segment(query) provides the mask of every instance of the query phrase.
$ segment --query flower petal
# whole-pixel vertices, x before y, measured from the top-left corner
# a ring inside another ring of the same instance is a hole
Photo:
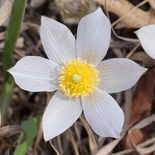
[[[94,131],[96,133],[100,136],[105,137],[112,137],[119,138],[122,130],[122,128],[124,121],[124,115],[122,110],[118,105],[114,99],[105,91],[99,90],[101,89],[96,89],[93,94],[90,95],[85,97],[86,98],[82,98],[82,102],[84,113],[85,116],[88,122]]]
[[[57,91],[50,101],[47,107],[43,116],[43,120],[42,121],[44,137],[45,141],[47,141],[55,137],[63,132],[71,126],[78,118],[81,115],[82,109],[79,97],[78,99],[74,98],[75,99],[69,99],[61,90]]]
[[[65,61],[66,62],[71,59],[75,59],[76,58],[75,43],[75,39],[73,35],[68,28],[64,25],[52,19],[46,17],[42,17],[41,20],[41,27],[40,34],[42,43],[45,51],[49,59],[61,65],[63,65]]]
[[[55,90],[59,88],[58,81],[58,74],[60,67],[55,63],[50,60],[37,56],[26,56],[18,61],[14,67],[8,70],[9,73],[11,73],[15,80],[18,86],[25,90],[34,92],[47,91],[51,91]]]
[[[140,41],[142,46],[147,54],[151,57],[155,59],[155,24],[152,25],[144,26],[137,31],[135,32],[138,37]]]
[[[98,10],[93,13],[90,14],[82,18],[79,24],[77,34],[77,49],[78,57],[79,57],[84,60],[88,61],[88,62],[93,64],[96,65],[101,61],[106,54],[110,43],[111,29],[110,23],[108,19],[104,14],[100,8]]]
[[[98,85],[98,88],[105,90],[109,93],[114,93],[126,90],[133,86],[138,80],[142,74],[147,70],[134,62],[128,59],[122,58],[113,58],[115,59],[111,59],[103,61],[96,67],[99,71],[99,75],[100,81]]]

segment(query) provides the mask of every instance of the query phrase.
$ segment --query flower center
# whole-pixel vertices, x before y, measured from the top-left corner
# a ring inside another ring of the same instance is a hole
[[[93,93],[94,88],[98,83],[100,80],[98,77],[98,75],[99,71],[97,70],[93,64],[89,64],[85,61],[84,61],[79,58],[70,60],[63,66],[60,71],[59,84],[61,90],[70,98],[74,97],[75,96],[76,98],[80,96],[82,97],[86,96],[90,93]]]

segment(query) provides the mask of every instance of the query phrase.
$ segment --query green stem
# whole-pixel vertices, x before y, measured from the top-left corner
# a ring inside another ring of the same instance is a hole
[[[13,53],[19,34],[21,25],[23,18],[23,17],[25,10],[26,4],[26,0],[14,0],[13,6],[12,8],[12,12],[11,14],[9,23],[6,35],[4,50],[3,55],[3,74],[5,81],[8,81],[9,76],[10,77],[7,71],[7,69],[8,69],[13,66],[15,61],[14,62]]]
[[[13,91],[14,83],[11,76],[7,71],[8,69],[14,65],[15,61],[13,57],[13,52],[19,35],[21,24],[23,20],[24,12],[25,12],[26,4],[27,0],[14,0],[14,1],[11,14],[10,17],[9,25],[8,26],[6,35],[5,44],[4,48],[2,61],[3,63],[2,69],[2,73],[4,78],[4,83],[0,91],[0,110],[2,118],[6,115],[11,99]]]

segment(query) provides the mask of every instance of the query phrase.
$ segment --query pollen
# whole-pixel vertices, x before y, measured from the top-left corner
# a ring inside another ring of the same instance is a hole
[[[79,58],[70,60],[65,64],[62,67],[60,71],[59,84],[60,90],[61,90],[70,98],[74,97],[78,98],[79,97],[83,97],[89,95],[89,94],[94,92],[94,87],[98,84],[100,80],[98,77],[99,72],[95,67],[94,65],[82,60]]]

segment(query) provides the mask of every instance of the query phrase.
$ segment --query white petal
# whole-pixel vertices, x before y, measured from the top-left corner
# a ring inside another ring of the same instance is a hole
[[[132,87],[138,80],[141,76],[146,70],[146,69],[140,66],[134,62],[128,59],[122,58],[113,58],[115,59],[111,59],[103,61],[96,67],[99,71],[99,75],[100,81],[98,85],[98,88],[105,90],[109,93],[114,93],[118,92],[123,91]]]
[[[122,128],[124,121],[124,115],[122,110],[118,105],[116,101],[107,93],[106,92],[99,89],[96,89],[94,93],[82,99],[82,103],[84,112],[84,114],[88,122],[94,131],[96,133],[100,136],[105,137],[112,137],[119,138],[122,130]]]
[[[58,81],[58,73],[60,69],[60,66],[50,60],[37,56],[26,56],[18,61],[14,67],[8,70],[9,73],[11,73],[15,80],[18,86],[25,90],[34,92],[47,91],[51,91],[55,90],[59,88]]]
[[[74,58],[74,59],[76,58],[75,45],[75,39],[73,35],[68,28],[64,25],[52,19],[46,17],[42,17],[41,20],[41,31],[40,29],[41,40],[45,51],[49,59],[61,65],[62,65],[69,60]]]
[[[151,57],[155,59],[155,24],[153,25],[144,26],[137,31],[135,32],[138,37],[140,41],[142,46],[147,54]]]
[[[47,141],[55,137],[63,132],[71,126],[78,118],[81,114],[82,110],[81,103],[79,97],[78,99],[74,98],[75,99],[70,99],[61,91],[57,91],[50,101],[47,107],[43,116],[43,120],[42,121],[44,137],[45,141]]]
[[[78,57],[79,57],[84,60],[87,60],[88,62],[93,64],[96,65],[101,61],[107,52],[110,43],[111,29],[110,23],[109,21],[100,8],[98,10],[93,13],[90,14],[82,18],[79,24],[77,34],[77,49]]]

